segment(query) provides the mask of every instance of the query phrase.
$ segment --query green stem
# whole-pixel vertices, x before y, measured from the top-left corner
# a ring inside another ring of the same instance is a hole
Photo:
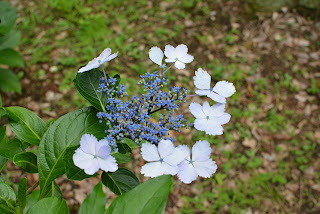
[[[37,181],[34,185],[27,190],[26,194],[29,195],[31,193],[32,193],[33,190],[39,185],[39,181]]]

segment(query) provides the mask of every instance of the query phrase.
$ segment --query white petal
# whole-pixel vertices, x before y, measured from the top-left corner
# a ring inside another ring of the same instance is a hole
[[[156,145],[146,142],[147,143],[143,143],[141,149],[141,154],[144,160],[149,161],[149,162],[152,161],[159,161],[160,159],[160,158],[157,147],[156,146]]]
[[[182,58],[179,58],[179,62],[180,61],[184,63],[191,63],[194,59],[194,57],[188,54],[186,55]]]
[[[110,56],[111,52],[112,52],[110,48],[105,48],[107,49],[103,49],[105,50],[99,55],[98,60],[100,60],[100,65],[102,61],[103,62],[106,58]]]
[[[173,152],[169,155],[163,158],[163,161],[168,164],[172,166],[176,166],[182,162],[184,160],[185,160],[188,154],[189,153],[187,153],[183,150],[180,148],[174,148]]]
[[[204,114],[202,106],[198,103],[193,102],[193,103],[190,104],[189,109],[193,116],[197,118],[204,119],[202,118],[206,118],[206,115]]]
[[[203,95],[207,96],[209,96],[207,95],[211,92],[210,91],[209,89],[205,90],[196,90],[196,92],[195,93],[201,96],[205,96]]]
[[[166,61],[164,62],[170,63],[178,61],[177,60],[173,58],[168,58],[164,60]]]
[[[207,94],[208,97],[215,101],[219,103],[226,103],[226,98],[222,96],[221,96],[218,94],[212,91],[209,91],[211,92]]]
[[[178,45],[175,49],[175,56],[180,59],[180,58],[184,58],[187,54],[188,53],[188,49],[186,45],[182,44]]]
[[[213,89],[213,91],[214,91],[220,95],[226,98],[232,96],[236,91],[234,86],[233,83],[230,83],[226,81],[220,81],[218,82],[217,82]]]
[[[175,148],[173,143],[171,142],[173,141],[167,140],[161,140],[158,144],[158,151],[160,155],[160,158],[164,158],[173,153]]]
[[[118,166],[116,162],[116,159],[110,155],[110,156],[106,157],[108,158],[102,159],[98,157],[99,158],[97,158],[101,169],[106,172],[115,172],[118,168]]]
[[[197,130],[202,131],[204,131],[208,129],[208,125],[209,123],[207,119],[196,119],[194,122],[194,126]]]
[[[164,174],[169,175],[176,175],[178,173],[178,169],[179,169],[177,165],[172,166],[172,165],[165,163],[167,162],[162,162],[161,165],[163,174],[166,175]]]
[[[99,163],[97,159],[98,158],[94,158],[90,163],[90,167],[89,165],[88,167],[84,169],[85,173],[89,175],[92,175],[98,171],[100,167]]]
[[[176,68],[180,69],[184,69],[185,68],[185,64],[179,61],[176,61],[174,65],[175,65]]]
[[[185,152],[187,154],[185,158],[186,160],[190,160],[190,150],[188,146],[184,145],[179,145],[178,148],[179,148]]]
[[[200,68],[196,71],[195,72],[195,76],[193,77],[194,81],[194,85],[199,89],[210,89],[211,77],[206,71],[201,68]],[[206,94],[199,94],[200,95],[208,95]],[[196,91],[197,95],[198,93]]]
[[[209,103],[207,101],[203,103],[203,111],[205,115],[206,116],[210,116],[212,114],[212,110]]]
[[[225,104],[218,103],[216,104],[215,104],[212,106],[211,107],[212,112],[211,113],[209,116],[219,117],[223,115],[225,112]]]
[[[231,117],[231,115],[227,113],[224,113],[224,114],[217,118],[214,119],[217,120],[218,123],[222,125],[228,123],[230,121]]]
[[[78,72],[79,73],[80,73],[91,70],[100,66],[100,64],[96,62],[96,58],[92,60],[86,65],[87,66],[81,67]]]
[[[111,152],[111,148],[110,145],[109,145],[107,140],[103,139],[103,140],[98,141],[95,146],[95,153],[98,157],[103,158],[103,159],[108,157],[109,156]]]
[[[216,135],[222,135],[223,133],[223,127],[220,125],[216,123],[218,122],[214,121],[210,121],[209,119],[209,124],[207,126],[205,130],[206,134],[213,135],[213,136]]]
[[[210,159],[207,159],[209,160],[198,162],[193,162],[193,165],[198,175],[205,178],[208,178],[212,176],[212,174],[216,172],[217,168],[216,162]]]
[[[176,58],[175,53],[175,49],[174,47],[170,45],[166,45],[165,48],[165,49],[164,53],[167,58],[174,59]]]
[[[104,63],[109,61],[117,57],[118,55],[118,53],[118,52],[111,55],[104,60],[103,60],[101,64],[105,64]]]
[[[188,184],[195,180],[198,176],[198,175],[195,170],[195,169],[192,164],[189,163],[189,161],[183,161],[179,166],[178,174],[177,175],[180,180],[184,183]]]
[[[80,142],[80,149],[86,153],[93,155],[97,154],[95,152],[95,146],[97,142],[98,144],[98,142],[97,138],[93,135],[89,134],[86,134],[82,135]]]
[[[145,176],[152,177],[156,177],[162,175],[163,175],[163,168],[160,162],[156,161],[158,162],[154,162],[148,163],[143,166],[142,166],[141,170],[141,174],[144,174]]]
[[[192,161],[204,161],[209,159],[211,154],[211,148],[209,142],[205,140],[201,141],[198,141],[193,145],[192,150]]]
[[[149,58],[155,63],[161,66],[162,65],[162,61],[164,57],[164,55],[162,51],[159,47],[152,47],[149,51]]]
[[[94,158],[94,156],[83,152],[79,147],[75,152],[73,156],[73,161],[75,165],[81,169],[83,169],[87,168],[91,166],[91,162]]]

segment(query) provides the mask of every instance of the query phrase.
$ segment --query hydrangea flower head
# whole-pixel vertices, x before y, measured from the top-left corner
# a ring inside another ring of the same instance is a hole
[[[225,104],[218,103],[210,107],[209,103],[205,102],[202,107],[199,103],[191,103],[189,107],[190,112],[196,117],[195,121],[194,122],[194,127],[200,131],[204,131],[207,133],[205,134],[214,135],[222,135],[223,133],[223,129],[222,125],[228,123],[231,117],[229,113],[225,113]]]
[[[142,144],[141,150],[141,154],[144,160],[151,162],[144,165],[141,169],[141,173],[146,176],[155,177],[167,174],[176,175],[178,172],[178,164],[185,159],[186,153],[180,148],[176,148],[170,140],[161,140],[157,146],[153,144],[147,143]]]
[[[166,44],[164,53],[167,58],[165,61],[168,63],[174,63],[175,67],[179,69],[184,69],[186,63],[190,63],[193,61],[194,57],[188,54],[188,49],[186,45],[182,44],[181,44],[174,48],[174,47],[170,45],[167,45]]]
[[[73,156],[73,160],[75,165],[81,169],[84,169],[85,173],[91,175],[95,173],[100,169],[106,172],[115,172],[118,168],[115,158],[110,155],[111,151],[111,147],[108,144],[107,140],[103,139],[103,140],[98,141],[96,137],[92,135],[88,134],[84,134],[81,138],[80,142],[80,146],[75,152]]]
[[[226,103],[226,98],[230,97],[234,93],[236,92],[235,88],[233,84],[226,81],[221,81],[217,82],[215,86],[212,88],[210,87],[211,81],[211,77],[206,71],[201,68],[200,68],[195,72],[195,76],[192,78],[194,79],[194,83],[197,89],[196,94],[203,96],[207,96],[211,98],[213,100],[219,103]]]
[[[160,66],[162,66],[162,61],[164,57],[164,54],[162,50],[158,47],[152,47],[149,51],[149,57],[152,61]]]
[[[190,156],[190,150],[186,145],[182,145],[178,147],[182,149],[187,155],[185,160],[184,160],[178,165],[179,169],[178,174],[177,174],[180,180],[184,183],[188,184],[195,180],[199,176],[206,178],[210,177],[216,172],[217,168],[216,162],[211,159],[210,157],[211,153],[211,148],[209,142],[205,140],[203,141],[197,141],[192,148],[192,159]]]
[[[106,48],[100,55],[92,60],[85,66],[79,69],[78,73],[80,73],[91,70],[95,68],[97,68],[106,62],[107,62],[113,59],[118,56],[118,52],[113,54],[110,53],[112,52],[110,48]]]

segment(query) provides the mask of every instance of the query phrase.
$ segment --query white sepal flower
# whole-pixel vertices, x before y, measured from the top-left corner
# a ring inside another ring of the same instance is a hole
[[[110,48],[106,48],[100,55],[92,60],[85,66],[79,69],[78,73],[80,73],[91,70],[95,68],[97,68],[106,62],[107,62],[113,59],[118,56],[118,52],[113,54],[110,53],[112,52]]]
[[[206,178],[210,177],[216,172],[217,168],[216,162],[211,159],[210,157],[211,153],[211,148],[209,142],[205,140],[203,141],[197,141],[195,145],[192,148],[192,158],[191,160],[190,154],[190,150],[187,146],[183,145],[177,147],[182,149],[188,154],[185,160],[181,162],[178,166],[179,167],[178,174],[177,174],[180,180],[184,183],[188,184],[195,180],[198,176]]]
[[[178,164],[186,158],[186,154],[181,148],[176,148],[170,140],[161,140],[158,145],[158,148],[155,144],[147,143],[142,144],[141,150],[141,154],[144,160],[151,162],[145,164],[141,169],[141,173],[147,176],[151,177],[155,177],[167,174],[174,175],[178,174]]]
[[[84,169],[85,173],[91,175],[95,173],[100,169],[106,172],[115,172],[118,168],[115,158],[110,155],[111,151],[111,147],[108,144],[107,140],[103,139],[103,140],[98,141],[96,137],[92,135],[88,134],[83,134],[80,141],[80,146],[75,152],[73,156],[73,160],[75,165],[81,169]]]
[[[209,103],[205,102],[202,107],[199,103],[191,103],[189,107],[190,112],[192,113],[195,118],[196,118],[194,122],[194,126],[197,130],[206,132],[206,134],[213,135],[222,135],[223,133],[223,129],[222,125],[228,123],[231,117],[229,113],[225,113],[225,104],[218,103],[210,107]]]
[[[175,67],[179,69],[184,69],[186,63],[190,63],[193,61],[194,57],[188,54],[188,49],[186,45],[182,44],[181,44],[174,48],[174,47],[170,45],[167,45],[166,44],[164,53],[167,58],[167,59],[164,60],[168,63],[174,63]]]
[[[163,57],[164,59],[164,54],[162,50],[158,47],[152,47],[149,51],[149,57],[152,61],[160,66],[164,65],[162,63]]]
[[[216,83],[216,85],[212,88],[210,88],[211,78],[211,77],[206,71],[201,68],[200,68],[195,72],[195,76],[193,77],[194,81],[194,83],[197,89],[196,94],[203,96],[207,96],[211,98],[213,100],[219,103],[226,103],[226,99],[236,92],[235,88],[233,84],[223,80]]]

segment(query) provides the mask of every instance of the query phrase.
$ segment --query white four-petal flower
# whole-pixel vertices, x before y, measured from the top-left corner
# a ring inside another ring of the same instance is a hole
[[[192,148],[192,158],[191,160],[190,154],[190,150],[187,146],[183,145],[179,146],[178,148],[184,149],[182,150],[185,151],[187,155],[185,160],[183,161],[178,165],[179,169],[178,174],[177,174],[180,180],[185,183],[188,184],[195,180],[199,176],[206,178],[210,177],[216,172],[217,168],[216,162],[211,159],[210,160],[211,150],[210,144],[205,140],[203,141],[197,141],[195,145]]]
[[[193,61],[194,57],[188,54],[188,49],[186,45],[182,44],[181,44],[174,48],[174,47],[170,45],[167,45],[166,44],[164,53],[167,58],[167,59],[164,60],[169,63],[174,63],[175,67],[179,69],[184,69],[186,63],[189,63]]]
[[[209,97],[213,100],[219,103],[226,103],[226,98],[230,97],[234,93],[236,92],[235,88],[233,84],[223,80],[216,83],[216,85],[212,88],[210,88],[211,81],[211,77],[206,71],[201,68],[200,68],[195,72],[195,76],[193,77],[194,81],[194,83],[197,89],[196,94],[200,95],[204,95]]]
[[[205,102],[202,107],[199,103],[191,103],[189,107],[190,112],[196,117],[195,121],[194,122],[194,127],[200,131],[204,131],[207,133],[205,134],[214,135],[222,135],[223,133],[223,129],[222,125],[228,123],[231,117],[229,113],[225,113],[225,104],[218,103],[210,107],[209,103]]]
[[[152,47],[149,51],[149,57],[152,61],[160,66],[162,66],[162,61],[164,57],[164,54],[162,50],[158,47]]]
[[[181,161],[185,159],[186,155],[180,148],[176,148],[170,140],[161,140],[158,144],[158,148],[155,144],[147,143],[142,144],[141,150],[141,154],[144,160],[151,162],[145,164],[141,169],[141,173],[147,176],[151,177],[155,177],[167,174],[176,175],[178,171],[178,165]]]
[[[96,137],[92,135],[88,134],[84,134],[81,138],[80,142],[80,146],[75,152],[73,156],[73,160],[75,165],[81,169],[84,169],[85,173],[91,175],[95,173],[100,169],[106,172],[115,172],[118,168],[115,158],[110,155],[111,151],[111,147],[108,144],[107,140],[103,139],[103,140],[98,141]]]
[[[111,60],[118,56],[118,52],[113,54],[110,53],[112,52],[110,48],[106,48],[100,55],[92,60],[85,66],[79,69],[78,73],[80,73],[91,70],[95,68],[97,68],[106,62]]]

